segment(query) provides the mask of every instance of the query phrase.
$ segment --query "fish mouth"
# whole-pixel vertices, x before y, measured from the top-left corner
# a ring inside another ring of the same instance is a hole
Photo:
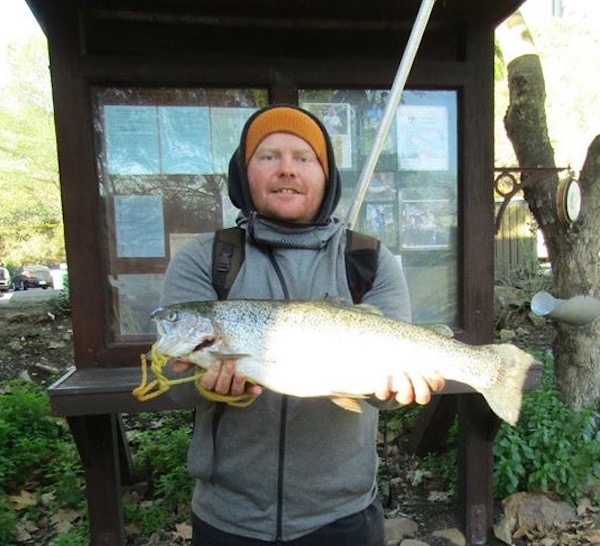
[[[217,336],[211,335],[202,338],[200,342],[192,351],[192,353],[200,353],[204,352],[209,348],[213,346],[217,341]]]
[[[208,335],[202,336],[194,345],[194,341],[188,340],[187,342],[178,338],[172,336],[164,335],[159,337],[156,343],[156,348],[159,353],[172,357],[186,360],[190,355],[206,353],[209,348],[216,344],[218,338],[213,335]]]

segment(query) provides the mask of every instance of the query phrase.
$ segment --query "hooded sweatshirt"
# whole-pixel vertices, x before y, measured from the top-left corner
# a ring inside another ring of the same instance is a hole
[[[198,400],[193,437],[188,454],[188,471],[196,480],[192,503],[193,513],[211,526],[232,534],[265,541],[294,540],[334,521],[362,510],[371,504],[376,496],[376,475],[378,460],[376,449],[378,410],[364,401],[362,414],[346,411],[325,398],[295,398],[265,390],[248,408],[238,408],[210,402],[196,393]],[[246,133],[258,111],[245,125],[238,148],[231,159],[229,171],[229,197],[240,210],[238,225],[246,231],[245,260],[230,290],[229,299],[319,299],[327,296],[351,299],[345,268],[346,229],[333,215],[340,197],[341,185],[329,137],[319,120],[306,111],[318,124],[326,138],[329,168],[326,193],[318,216],[312,224],[291,224],[266,218],[255,210],[250,198],[244,154]],[[182,247],[169,266],[165,279],[162,305],[218,298],[211,281],[213,234],[200,234]],[[410,306],[405,277],[399,263],[387,248],[381,246],[374,286],[364,295],[363,302],[375,305],[387,316],[410,321]]]

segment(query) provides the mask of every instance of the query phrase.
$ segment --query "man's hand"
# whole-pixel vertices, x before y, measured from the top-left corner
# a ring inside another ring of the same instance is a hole
[[[260,386],[251,384],[246,382],[246,376],[242,373],[236,371],[236,360],[231,359],[227,360],[215,360],[201,380],[202,385],[206,390],[213,391],[219,394],[238,396],[236,395],[247,394],[258,395],[262,393],[262,389]]]
[[[386,401],[393,398],[401,405],[408,405],[414,402],[421,405],[429,404],[432,394],[443,389],[445,385],[445,379],[436,373],[432,376],[426,377],[416,373],[403,372],[395,376],[388,376],[386,384],[380,389],[375,392],[375,396],[382,401]]]

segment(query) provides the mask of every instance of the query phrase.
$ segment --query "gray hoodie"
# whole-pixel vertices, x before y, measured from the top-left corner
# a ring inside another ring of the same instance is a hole
[[[197,480],[191,508],[199,518],[222,531],[265,541],[292,540],[367,507],[375,499],[377,461],[376,444],[378,409],[365,402],[361,414],[343,410],[327,399],[299,399],[265,391],[248,408],[237,408],[209,402],[199,395],[193,436],[188,456],[189,473]],[[308,299],[336,296],[351,300],[345,270],[346,230],[332,215],[340,197],[340,182],[329,139],[325,130],[330,169],[326,196],[317,220],[311,225],[293,225],[264,218],[255,211],[249,197],[243,153],[249,119],[242,134],[240,145],[230,163],[229,192],[232,202],[242,210],[237,223],[246,231],[245,260],[230,291],[229,298]],[[213,234],[202,234],[187,243],[173,259],[166,274],[162,303],[166,305],[189,301],[218,299],[211,283],[211,270]],[[399,263],[387,248],[381,246],[377,274],[372,288],[362,302],[376,305],[388,316],[410,321],[410,307],[405,277]],[[283,284],[275,270],[273,258],[283,278]]]

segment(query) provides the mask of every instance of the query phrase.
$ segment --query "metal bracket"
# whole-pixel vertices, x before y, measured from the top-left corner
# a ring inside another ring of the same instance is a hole
[[[503,214],[510,201],[518,192],[535,183],[542,181],[550,174],[556,174],[565,170],[570,170],[570,167],[532,167],[528,168],[506,167],[494,168],[496,175],[494,179],[494,191],[503,198],[503,200],[495,220],[495,234],[499,232]],[[520,175],[520,179],[516,178]]]

